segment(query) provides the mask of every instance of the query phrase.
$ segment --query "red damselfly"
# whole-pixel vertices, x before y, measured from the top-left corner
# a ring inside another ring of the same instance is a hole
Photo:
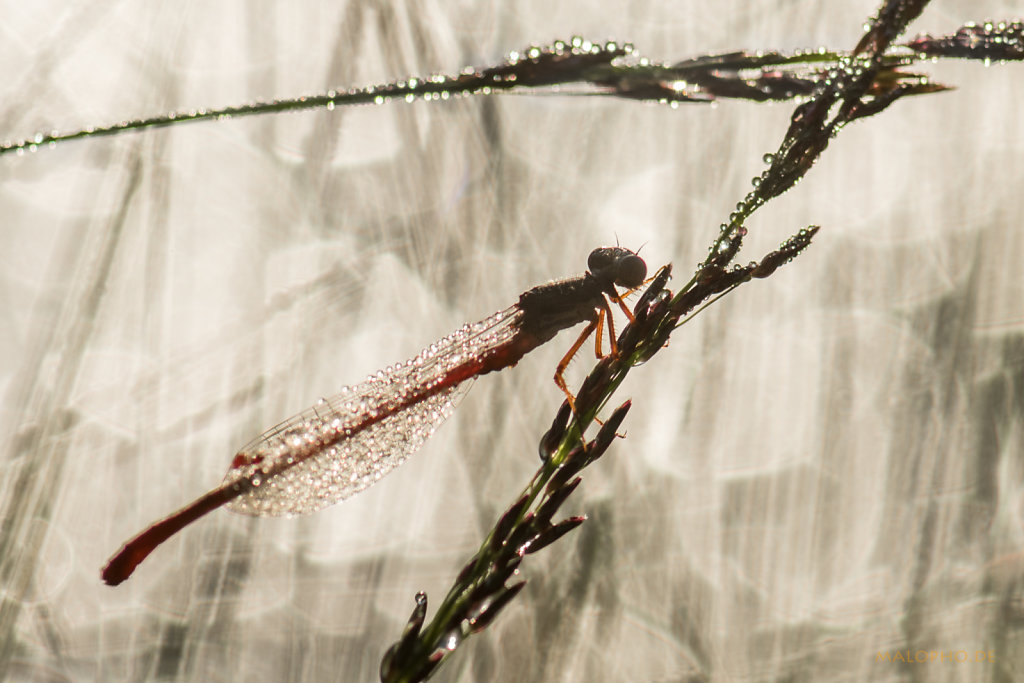
[[[121,584],[156,547],[192,522],[222,506],[239,513],[262,516],[281,516],[310,513],[349,497],[375,483],[414,453],[453,409],[457,388],[469,379],[514,365],[528,352],[552,339],[558,332],[584,322],[589,323],[556,367],[555,381],[573,406],[573,397],[563,377],[564,369],[589,336],[596,332],[596,353],[600,356],[604,320],[609,328],[611,352],[616,354],[614,329],[609,301],[617,304],[632,319],[615,286],[631,289],[641,286],[646,276],[646,263],[632,251],[618,246],[595,249],[588,258],[588,272],[575,277],[550,282],[522,293],[517,303],[477,323],[467,325],[435,343],[410,360],[385,369],[265,432],[236,453],[223,484],[130,539],[108,562],[101,575],[108,585]]]

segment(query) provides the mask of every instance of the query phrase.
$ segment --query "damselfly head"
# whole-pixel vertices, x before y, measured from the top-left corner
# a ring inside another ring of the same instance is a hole
[[[646,277],[647,269],[644,260],[632,251],[623,247],[604,247],[593,250],[588,258],[588,268],[591,274],[599,279],[625,288],[632,289],[642,285]]]

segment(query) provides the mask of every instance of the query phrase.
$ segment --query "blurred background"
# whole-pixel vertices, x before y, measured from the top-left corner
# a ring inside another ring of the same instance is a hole
[[[419,590],[439,603],[456,573],[537,466],[536,445],[562,399],[550,376],[573,335],[567,333],[508,371],[480,379],[455,414],[410,462],[364,494],[308,518],[254,519],[218,511],[163,546],[120,588],[102,585],[98,569],[128,537],[219,483],[236,449],[267,427],[468,322],[505,307],[532,285],[583,271],[589,250],[608,243],[640,248],[652,269],[670,261],[683,282],[783,137],[793,106],[732,103],[678,107],[551,94],[498,96],[248,118],[69,143],[0,161],[0,677],[12,680],[375,680],[381,654],[399,635]],[[462,646],[436,679],[445,681],[1024,680],[1024,527],[1024,235],[1021,230],[1024,132],[1013,93],[1024,92],[1024,66],[945,62],[918,66],[957,90],[905,101],[844,131],[802,183],[755,215],[741,263],[759,257],[808,223],[823,226],[807,253],[771,278],[746,285],[681,329],[664,352],[632,374],[618,396],[634,400],[626,435],[592,468],[566,509],[591,521],[524,564],[528,586],[490,629]],[[309,94],[501,62],[506,52],[573,36],[633,42],[640,53],[660,62],[737,49],[850,48],[877,0],[471,2],[236,2],[3,2],[0,48],[0,141],[186,109]],[[964,22],[1016,18],[1021,6],[1009,0],[935,0],[910,31],[952,32]],[[972,662],[899,664],[877,660],[906,652],[969,654]],[[577,387],[591,361],[571,365],[569,383]]]

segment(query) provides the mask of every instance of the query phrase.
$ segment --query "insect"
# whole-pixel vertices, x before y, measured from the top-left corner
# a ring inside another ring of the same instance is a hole
[[[596,334],[596,354],[601,355],[602,332],[607,321],[611,354],[617,354],[610,302],[616,303],[632,321],[632,316],[615,287],[638,288],[646,278],[646,264],[636,253],[621,247],[601,247],[590,252],[587,273],[537,286],[521,294],[517,303],[477,323],[467,325],[430,345],[414,358],[381,371],[266,431],[236,453],[222,484],[129,540],[108,562],[100,574],[105,583],[116,586],[129,578],[137,566],[158,546],[192,522],[223,506],[237,513],[261,516],[279,516],[311,513],[356,494],[382,478],[415,452],[454,408],[457,388],[475,377],[515,365],[524,355],[553,338],[559,331],[587,322],[586,327],[556,367],[554,380],[574,409],[574,398],[563,377],[566,367],[591,334]]]

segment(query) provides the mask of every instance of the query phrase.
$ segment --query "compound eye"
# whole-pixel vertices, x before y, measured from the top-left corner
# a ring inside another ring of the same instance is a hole
[[[613,265],[616,258],[615,248],[607,247],[603,247],[592,250],[588,258],[588,269],[592,274],[596,274],[607,269]]]
[[[647,268],[643,259],[633,253],[618,258],[615,268],[615,283],[620,286],[631,289],[641,286],[646,278]]]

